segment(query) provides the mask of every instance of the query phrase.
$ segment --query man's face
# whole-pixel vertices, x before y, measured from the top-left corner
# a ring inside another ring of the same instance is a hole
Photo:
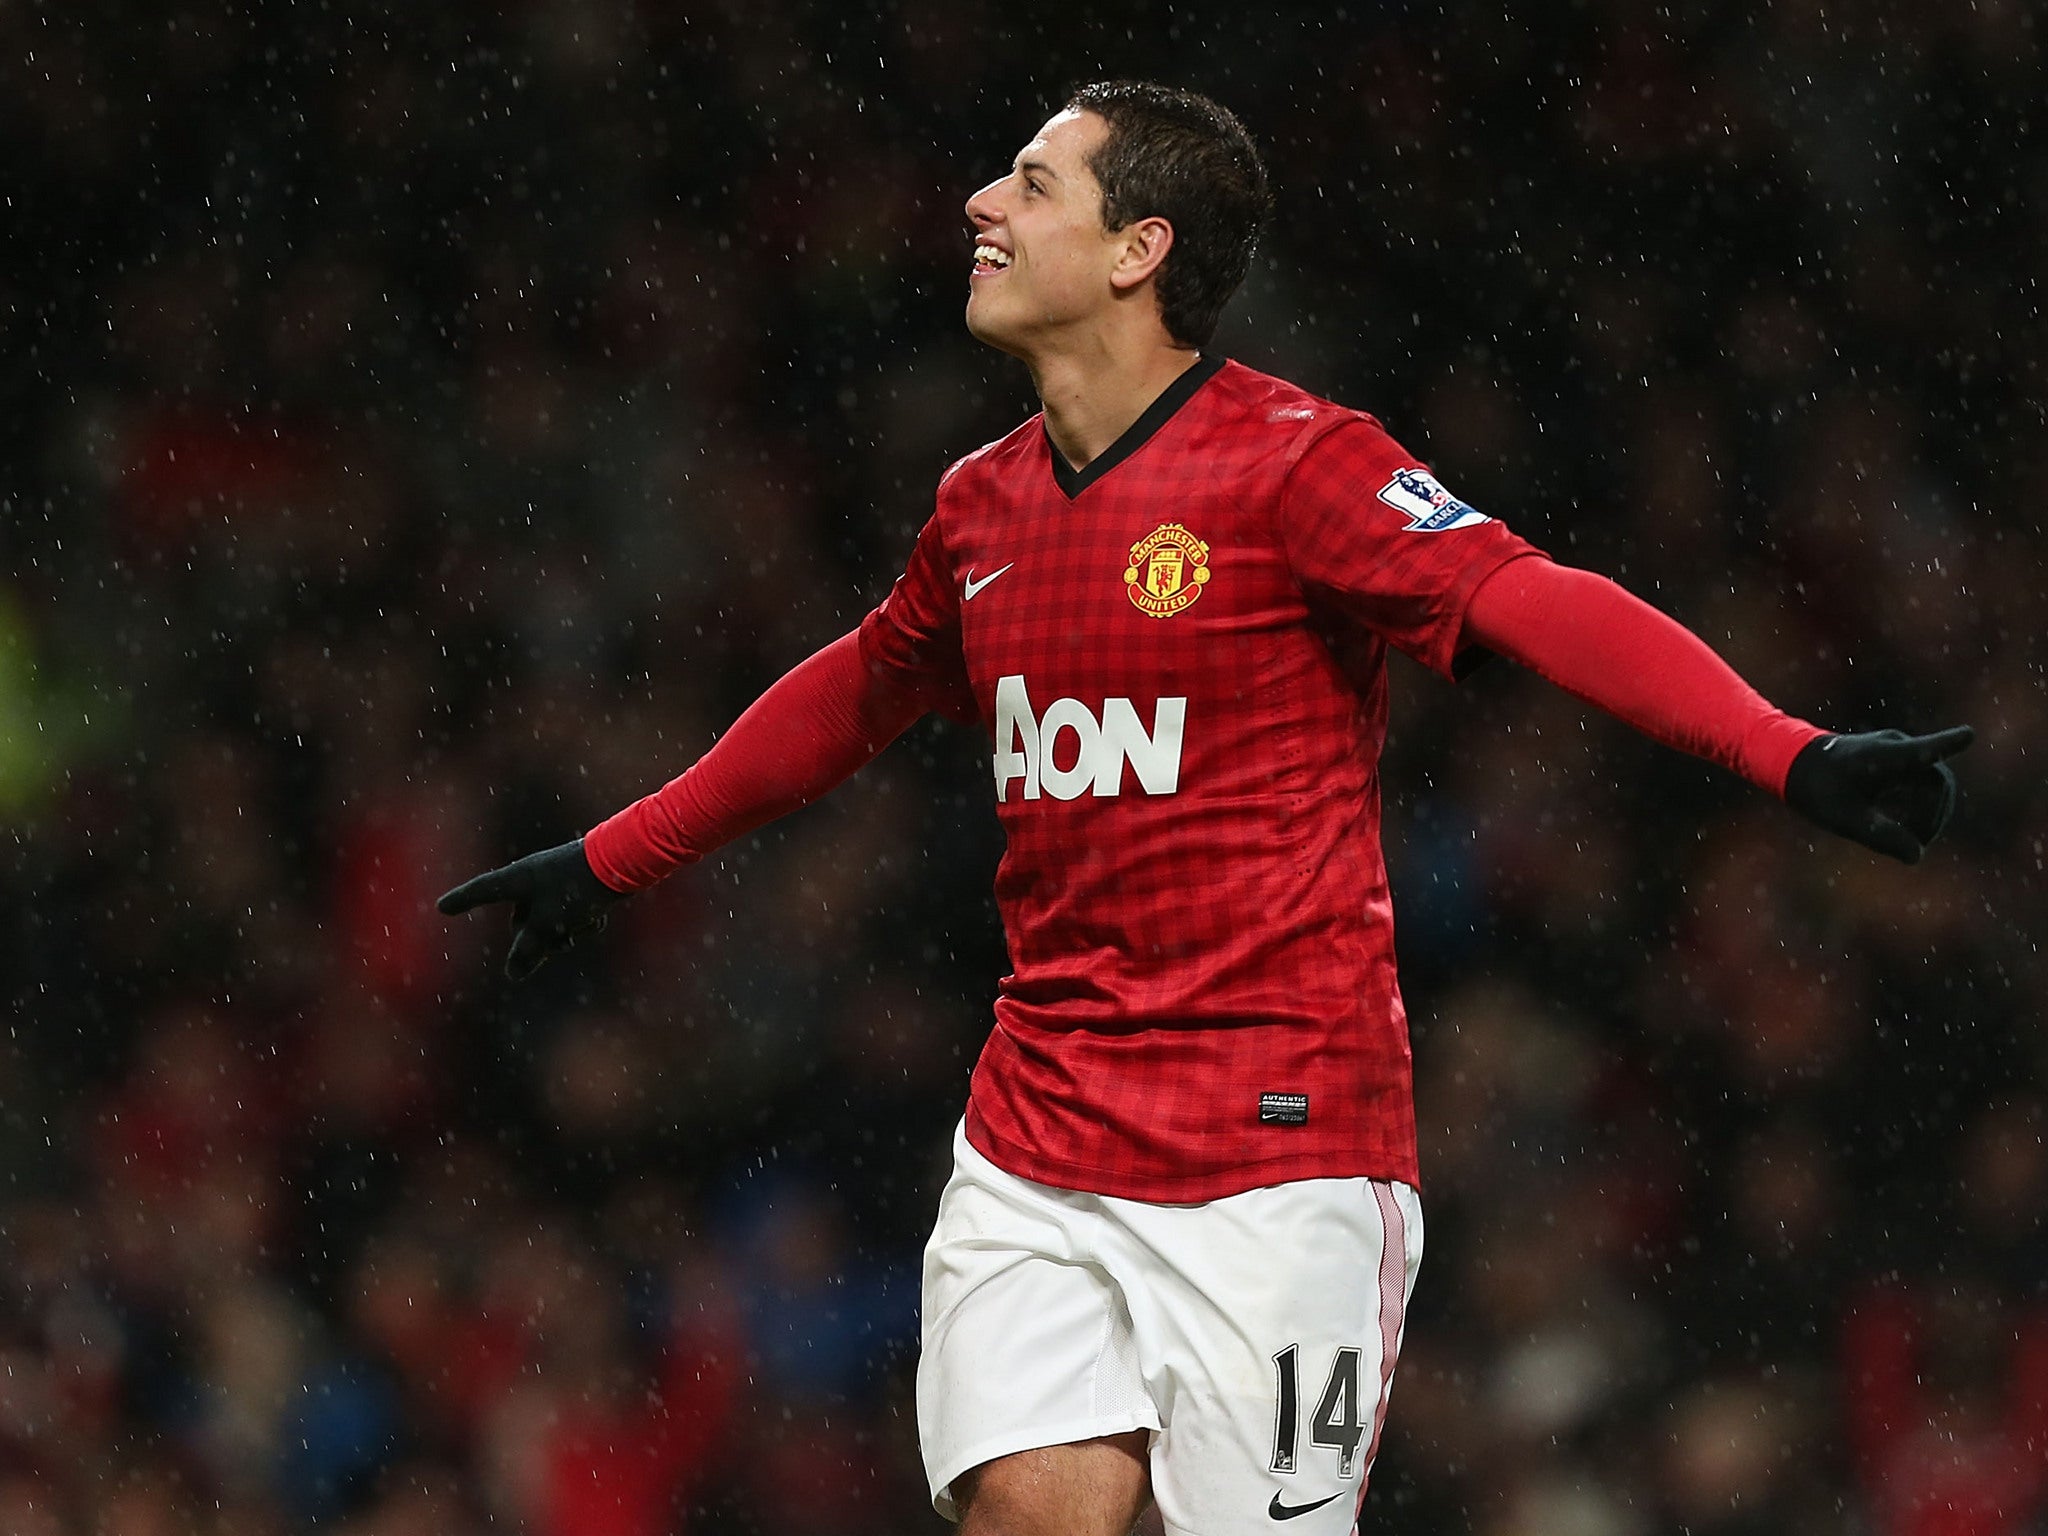
[[[1011,172],[976,192],[965,205],[976,248],[966,315],[969,331],[979,340],[1021,357],[1048,336],[1086,322],[1115,302],[1111,274],[1128,243],[1123,232],[1110,232],[1102,224],[1102,190],[1086,161],[1110,131],[1105,120],[1091,113],[1069,110],[1052,117],[1018,154]]]

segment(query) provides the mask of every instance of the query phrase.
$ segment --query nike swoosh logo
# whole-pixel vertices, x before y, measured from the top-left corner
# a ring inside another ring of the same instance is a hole
[[[972,566],[967,572],[964,586],[963,601],[972,600],[980,591],[1014,566],[1014,561],[978,580],[974,578]]]
[[[1276,1521],[1285,1521],[1310,1512],[1320,1508],[1341,1496],[1341,1492],[1303,1506],[1288,1506],[1283,1504],[1279,1493],[1274,1494],[1267,1510],[1269,1518]]]

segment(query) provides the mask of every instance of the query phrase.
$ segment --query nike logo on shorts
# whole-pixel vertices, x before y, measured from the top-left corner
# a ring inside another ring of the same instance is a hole
[[[964,585],[963,602],[973,599],[980,591],[1014,566],[1014,561],[976,581],[971,566],[967,572]]]
[[[1341,1491],[1314,1502],[1299,1506],[1289,1506],[1284,1504],[1279,1493],[1274,1494],[1267,1510],[1269,1518],[1276,1521],[1285,1521],[1311,1512],[1322,1507],[1341,1496]]]

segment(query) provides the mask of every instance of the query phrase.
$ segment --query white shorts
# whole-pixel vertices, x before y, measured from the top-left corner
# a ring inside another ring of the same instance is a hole
[[[955,1164],[924,1259],[922,1347],[916,1387],[921,1448],[936,1510],[956,1520],[951,1480],[984,1462],[1023,1450],[1148,1428],[1152,1491],[1171,1536],[1223,1536],[1285,1521],[1287,1536],[1343,1536],[1354,1528],[1378,1441],[1424,1237],[1419,1201],[1409,1185],[1357,1178],[1296,1180],[1198,1204],[1155,1204],[1052,1188],[1005,1173],[968,1144],[962,1129],[954,1137]]]

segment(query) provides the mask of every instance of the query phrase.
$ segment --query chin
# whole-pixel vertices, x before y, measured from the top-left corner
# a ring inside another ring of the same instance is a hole
[[[966,326],[972,336],[984,344],[1013,355],[1018,355],[1018,341],[1012,329],[1003,325],[1000,316],[989,313],[989,306],[977,304],[971,296],[965,311]]]

